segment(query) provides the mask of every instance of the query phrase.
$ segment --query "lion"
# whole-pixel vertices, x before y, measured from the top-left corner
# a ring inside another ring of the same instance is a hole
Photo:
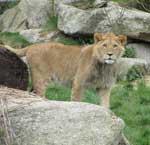
[[[43,96],[48,85],[53,82],[59,82],[59,83],[72,86],[71,101],[81,101],[84,90],[89,87],[93,88],[97,90],[101,97],[101,105],[109,108],[109,99],[111,89],[114,84],[116,80],[117,61],[122,55],[124,51],[124,45],[126,42],[127,37],[123,35],[116,36],[115,34],[111,33],[102,34],[98,33],[94,33],[94,44],[89,45],[85,46],[68,46],[58,43],[54,42],[50,42],[38,44],[35,44],[20,50],[18,49],[13,49],[9,47],[8,49],[16,53],[17,55],[22,56],[26,55],[29,66],[31,72],[31,76],[33,84],[33,88],[38,95]]]

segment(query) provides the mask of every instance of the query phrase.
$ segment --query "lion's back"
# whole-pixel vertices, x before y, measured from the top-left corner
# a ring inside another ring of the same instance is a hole
[[[59,43],[49,42],[50,43],[45,43],[37,44],[30,46],[27,52],[27,59],[31,69],[32,69],[32,74],[33,73],[38,73],[33,71],[39,71],[45,75],[46,73],[51,75],[52,76],[54,80],[55,78],[58,80],[66,81],[66,82],[71,80],[72,81],[74,76],[76,72],[80,57],[81,49],[82,51],[82,46],[78,46],[64,45]]]

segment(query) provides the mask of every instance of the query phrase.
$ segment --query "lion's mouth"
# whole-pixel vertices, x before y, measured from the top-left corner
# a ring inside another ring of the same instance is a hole
[[[107,59],[106,58],[104,62],[107,64],[112,64],[116,61],[114,59],[110,58]]]

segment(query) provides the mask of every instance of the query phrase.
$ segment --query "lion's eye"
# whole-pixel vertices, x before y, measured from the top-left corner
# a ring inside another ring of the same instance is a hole
[[[107,44],[103,44],[103,47],[107,47]]]
[[[113,48],[115,48],[119,45],[115,44],[114,43]]]

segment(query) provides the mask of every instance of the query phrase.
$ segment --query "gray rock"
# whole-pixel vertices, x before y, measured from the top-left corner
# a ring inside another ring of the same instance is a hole
[[[107,0],[95,0],[95,3],[94,1],[93,6],[98,7],[102,7],[106,5],[107,4]]]
[[[134,49],[136,53],[136,57],[138,58],[147,59],[145,60],[150,60],[150,43],[144,43],[140,42],[142,43],[130,43],[125,47],[129,48],[133,48]]]
[[[56,41],[56,42],[62,39],[65,39],[66,37],[65,35],[58,31],[46,32],[45,32],[41,29],[29,29],[27,30],[23,30],[19,32],[21,36],[22,35],[27,40],[32,43],[45,42],[52,41]]]
[[[129,145],[125,141],[122,135],[124,124],[122,120],[114,115],[111,111],[105,108],[99,106],[86,103],[69,102],[65,102],[49,101],[41,98],[32,94],[27,93],[22,91],[5,88],[0,88],[0,100],[3,96],[7,100],[7,104],[9,113],[8,115],[10,120],[13,131],[15,133],[16,139],[19,145],[117,145],[124,140],[122,145]],[[0,108],[1,113],[2,108]]]
[[[95,9],[84,10],[63,4],[59,4],[58,9],[59,20],[58,23],[58,28],[65,33],[70,35],[81,34],[92,34],[95,32],[103,32],[101,33],[108,32],[113,32],[117,34],[124,34],[133,38],[139,39],[147,41],[150,41],[150,24],[149,26],[150,20],[150,14],[145,12],[140,11],[135,9],[128,9],[120,7],[117,3],[109,2],[106,7],[99,8]]]
[[[26,29],[37,28],[38,28],[44,25],[53,13],[53,10],[52,1],[48,0],[21,0],[19,4],[13,8],[10,9],[5,11],[0,17],[0,30],[3,31],[7,31],[14,32]],[[57,5],[59,3],[64,3],[69,4],[75,2],[82,1],[80,0],[64,0],[58,1],[60,0],[55,0],[55,5]],[[55,6],[54,9],[55,11]]]
[[[22,30],[19,32],[20,34],[21,35],[28,41],[32,43],[40,42],[41,41],[40,36],[40,31],[41,33],[42,29],[28,29],[26,30]]]
[[[44,25],[49,18],[50,6],[50,2],[47,0],[21,0],[19,4],[13,8],[6,11],[4,13],[0,18],[0,25],[1,23],[0,29],[3,31],[19,31],[24,29],[40,27],[42,25]]]

